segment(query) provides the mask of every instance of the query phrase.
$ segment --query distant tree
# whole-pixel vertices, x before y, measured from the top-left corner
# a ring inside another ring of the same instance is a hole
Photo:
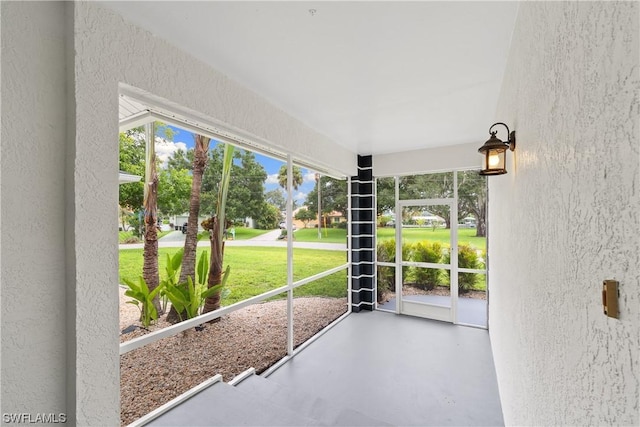
[[[167,141],[173,141],[175,135],[179,133],[179,131],[175,130],[164,123],[156,121],[156,136]]]
[[[297,190],[303,182],[303,177],[301,169],[297,166],[294,165],[292,168],[293,176],[292,181],[293,181],[292,185],[294,190]],[[280,187],[286,190],[287,188],[287,165],[282,165],[279,171],[278,176],[278,180]]]
[[[167,162],[167,169],[188,170],[192,170],[192,168],[194,157],[194,150],[192,149],[185,151],[181,149],[178,149],[170,156]]]
[[[307,209],[312,212],[318,212],[318,185],[321,185],[321,203],[322,213],[325,214],[335,211],[340,212],[345,218],[347,215],[347,209],[348,205],[347,196],[347,186],[346,181],[324,176],[322,176],[311,191],[307,194],[306,203]]]
[[[192,184],[192,177],[188,169],[180,169],[168,168],[160,170],[159,177],[158,209],[165,215],[178,215],[187,212],[189,209],[190,196]]]
[[[476,220],[476,237],[486,237],[486,222],[487,200],[487,187],[486,176],[482,176],[476,171],[461,171],[458,176],[458,195],[460,214],[459,212],[460,219],[470,215],[474,216]]]
[[[269,230],[277,228],[278,223],[281,221],[282,217],[280,209],[273,205],[265,202],[259,214],[255,217],[256,223],[257,228],[261,229],[265,229]]]
[[[120,133],[119,138],[119,169],[124,172],[144,177],[145,173],[145,145],[144,134],[139,130]],[[141,182],[129,183],[119,186],[119,203],[121,207],[131,211],[137,212],[141,209],[143,204],[144,184],[144,178],[139,181]]]
[[[286,200],[281,190],[276,188],[276,189],[265,192],[265,201],[270,204],[275,206],[282,211],[286,209]]]
[[[305,208],[298,210],[298,211],[295,215],[295,219],[303,222],[304,224],[304,228],[307,228],[307,225],[309,221],[316,219],[316,214],[306,208]]]
[[[255,156],[252,152],[238,149],[233,153],[234,159],[231,169],[231,173],[226,204],[226,217],[232,221],[243,221],[247,217],[255,218],[262,211],[264,200],[264,183],[267,177],[267,173],[262,165],[256,161]],[[220,172],[222,168],[222,162],[224,151],[224,144],[218,144],[210,153],[209,160],[210,164],[203,179],[202,211],[211,214],[217,211],[217,196],[220,179]]]
[[[377,178],[376,189],[377,211],[377,216],[383,215],[386,213],[395,211],[395,181],[393,177]]]
[[[144,127],[139,127],[119,133],[119,170],[142,177],[145,175],[145,132]],[[123,211],[130,212],[135,215],[143,209],[144,186],[145,186],[143,178],[139,182],[129,183],[119,186],[119,204]],[[174,133],[171,128],[159,122],[155,122],[156,136],[162,135],[166,141],[171,141],[173,137]],[[159,167],[157,158],[155,162],[155,168]],[[158,191],[162,192],[161,183]],[[123,223],[123,230],[126,225]],[[127,218],[126,215],[123,220]]]
[[[459,171],[458,176],[458,194],[459,210],[458,215],[459,219],[463,218],[468,215],[472,215],[476,218],[477,236],[486,237],[486,205],[487,201],[486,188],[486,178],[479,175],[477,171]],[[405,176],[399,178],[400,193],[403,199],[450,198],[454,198],[454,181],[452,172]],[[386,209],[391,209],[390,204],[390,185],[392,181],[380,179],[377,186],[378,210],[380,214]],[[432,213],[441,217],[445,220],[447,229],[451,227],[451,217],[449,208],[445,206],[431,206],[427,209]]]
[[[407,199],[447,198],[453,198],[454,194],[453,187],[453,172],[446,172],[444,173],[439,173],[416,175],[404,176],[399,178],[399,187],[402,198]],[[427,209],[432,213],[441,217],[445,220],[446,228],[451,228],[451,214],[450,209],[446,206],[431,206]]]

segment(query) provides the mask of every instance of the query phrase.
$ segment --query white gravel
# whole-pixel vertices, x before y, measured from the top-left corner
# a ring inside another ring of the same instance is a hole
[[[286,340],[287,326],[286,299],[249,306],[223,317],[220,322],[207,325],[203,331],[188,330],[175,336],[161,340],[121,356],[120,364],[121,374],[121,424],[126,425],[216,374],[222,374],[225,381],[253,366],[259,374],[286,355]],[[346,298],[305,298],[294,299],[294,346],[298,346],[348,310]],[[139,325],[139,310],[134,305],[124,303],[129,299],[120,288],[120,325],[121,329],[133,324]],[[131,333],[121,335],[121,343],[148,332],[139,329]],[[170,325],[161,318],[152,330]]]

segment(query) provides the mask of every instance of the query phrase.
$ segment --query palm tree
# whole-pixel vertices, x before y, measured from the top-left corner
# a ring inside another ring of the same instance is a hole
[[[210,138],[196,134],[194,138],[195,142],[192,172],[192,183],[189,208],[189,214],[182,261],[180,277],[178,283],[187,283],[187,277],[191,277],[195,283],[195,272],[198,228],[198,219],[200,207],[200,196],[202,184],[202,179],[208,160],[208,154]],[[178,313],[173,306],[167,316],[167,322],[176,323],[180,321],[180,314],[183,319],[187,317]]]
[[[143,277],[150,291],[153,291],[159,284],[158,255],[157,218],[157,199],[158,177],[156,169],[155,140],[155,123],[149,123],[146,129],[145,179],[144,198],[143,204],[144,208],[144,246],[143,255],[144,259],[143,270]],[[162,313],[161,305],[157,296],[152,300],[158,314]]]
[[[303,182],[303,178],[301,170],[299,166],[293,166],[292,170],[293,172],[293,189],[296,191]],[[287,165],[282,165],[279,171],[278,176],[278,182],[281,187],[286,190],[287,188]]]
[[[203,222],[203,226],[210,232],[211,251],[210,266],[208,280],[208,289],[222,284],[224,248],[223,233],[228,224],[226,220],[226,206],[227,196],[233,160],[234,147],[226,143],[223,158],[222,175],[218,189],[218,196],[215,216]],[[214,311],[220,307],[221,289],[205,300],[205,304],[203,309],[203,313]]]

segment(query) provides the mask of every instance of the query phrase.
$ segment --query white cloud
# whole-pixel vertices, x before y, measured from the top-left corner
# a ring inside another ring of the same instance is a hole
[[[299,191],[294,196],[294,198],[296,201],[303,202],[306,200],[308,193],[306,193]]]
[[[269,174],[265,182],[267,184],[278,184],[279,186],[278,178],[278,174],[276,173],[274,174]]]
[[[316,173],[311,171],[306,171],[308,172],[304,174],[303,178],[303,182],[315,182],[315,179]]]
[[[167,162],[170,157],[178,150],[187,151],[187,145],[183,142],[176,142],[168,141],[162,138],[156,137],[156,141],[155,148],[157,158],[161,161],[161,167],[166,167]]]

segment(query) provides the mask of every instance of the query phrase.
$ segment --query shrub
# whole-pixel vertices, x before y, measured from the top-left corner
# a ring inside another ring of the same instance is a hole
[[[133,235],[136,236],[142,236],[143,234],[144,224],[140,219],[141,215],[137,214],[129,214],[127,217],[127,221],[130,226],[131,226],[132,230],[131,230]]]
[[[476,249],[467,244],[458,246],[458,268],[479,269],[485,268],[481,260],[476,251]],[[458,289],[460,294],[469,292],[474,286],[478,277],[478,273],[458,273]],[[446,264],[450,262],[450,253],[444,256]],[[450,269],[447,273],[450,279]]]
[[[384,292],[394,291],[396,282],[395,277],[395,268],[391,267],[378,266],[377,269],[378,302],[380,302],[384,295]],[[377,260],[380,262],[386,262],[393,263],[397,260],[395,255],[396,248],[395,239],[381,240],[377,245]],[[412,247],[411,243],[403,243],[402,249],[403,259],[408,260]],[[409,267],[402,267],[402,280],[405,281]]]
[[[126,302],[137,306],[141,311],[141,322],[144,328],[147,328],[158,319],[158,314],[153,302],[153,300],[163,289],[163,284],[161,283],[153,290],[149,289],[143,277],[139,277],[138,282],[125,278],[123,278],[124,283],[130,288],[125,291],[126,296],[133,298],[134,299]]]
[[[395,289],[395,269],[392,267],[377,266],[377,288],[378,302],[381,302],[384,296],[384,293]],[[377,244],[377,260],[380,262],[395,262],[395,240],[383,240]]]
[[[272,205],[265,202],[261,208],[256,214],[255,221],[256,219],[256,227],[259,229],[266,229],[264,230],[276,229],[281,218],[281,214],[278,208]]]
[[[380,227],[385,227],[389,221],[391,221],[393,218],[389,215],[379,215],[377,219],[378,225]]]
[[[412,253],[412,261],[416,262],[433,263],[441,263],[443,258],[442,247],[441,243],[437,242],[429,243],[431,242],[423,241],[414,245]],[[421,289],[430,290],[434,289],[438,283],[441,272],[440,269],[416,267],[414,271],[416,286]]]

